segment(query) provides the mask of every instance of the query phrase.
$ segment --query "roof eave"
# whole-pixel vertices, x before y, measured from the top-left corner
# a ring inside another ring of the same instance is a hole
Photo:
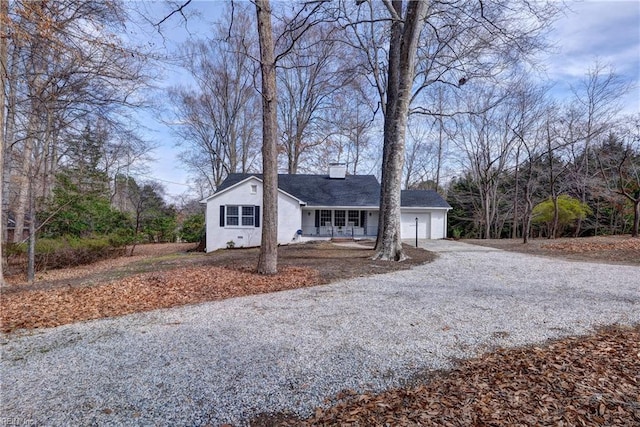
[[[212,199],[220,195],[225,193],[234,188],[250,180],[256,180],[262,184],[263,180],[258,177],[254,175],[251,175],[246,178],[224,189],[219,191],[200,201],[200,202],[205,204]],[[303,207],[308,203],[291,194],[285,191],[278,187],[278,192],[279,192],[299,202]]]

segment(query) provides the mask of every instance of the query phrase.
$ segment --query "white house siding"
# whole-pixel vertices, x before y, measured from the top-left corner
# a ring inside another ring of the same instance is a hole
[[[262,208],[262,182],[257,179],[250,179],[211,197],[207,200],[206,219],[206,247],[207,253],[227,246],[227,242],[233,241],[236,247],[246,247],[259,246],[261,242]],[[294,239],[301,224],[301,213],[299,201],[283,193],[278,193],[278,244],[284,244],[289,243]],[[220,227],[220,205],[260,206],[260,227],[249,227],[233,226]],[[256,191],[252,192],[253,185]]]
[[[315,230],[315,214],[316,209],[302,209],[302,216],[301,223],[303,232],[307,233],[311,233],[311,230]]]
[[[299,238],[296,232],[302,228],[301,222],[302,214],[302,210],[299,201],[283,193],[279,193],[278,200],[278,244],[288,244],[295,241]]]
[[[379,211],[369,211],[367,215],[366,223],[367,233],[370,234],[377,234],[377,232],[379,221]]]
[[[417,226],[417,237],[420,239],[430,239],[431,223],[431,216],[430,212],[418,211],[412,212],[401,212],[401,237],[404,239],[416,238],[416,224]],[[418,219],[417,224],[416,223],[416,218]]]
[[[446,238],[447,222],[447,215],[448,211],[445,209],[439,209],[437,210],[431,210],[431,239],[441,239]]]
[[[403,208],[401,211],[401,235],[402,239],[415,239],[416,227],[415,219],[418,218],[418,239],[441,239],[446,237],[446,221],[447,209],[419,208]]]

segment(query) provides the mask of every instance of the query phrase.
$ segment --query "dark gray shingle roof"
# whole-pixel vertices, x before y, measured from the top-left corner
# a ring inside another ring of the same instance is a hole
[[[284,191],[307,203],[308,206],[354,206],[358,207],[379,206],[380,186],[375,176],[371,175],[348,175],[343,179],[332,179],[325,175],[293,174],[278,174],[278,187]],[[401,198],[402,207],[450,207],[446,201],[436,192],[431,190],[403,190]],[[251,176],[255,176],[262,179],[262,174],[247,174],[238,173],[230,174],[224,182],[218,187],[219,192],[242,181]]]
[[[401,207],[427,207],[448,208],[452,207],[434,190],[402,190],[401,195]]]
[[[374,175],[348,175],[343,179],[332,179],[325,175],[291,174],[278,174],[278,187],[284,191],[307,203],[308,206],[377,206],[379,202],[379,195],[380,187]],[[218,191],[223,190],[251,176],[262,178],[262,174],[230,174],[226,180],[220,185]]]

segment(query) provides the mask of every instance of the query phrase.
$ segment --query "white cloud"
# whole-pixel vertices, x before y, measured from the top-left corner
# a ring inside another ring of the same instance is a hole
[[[568,14],[558,21],[549,37],[555,44],[557,51],[547,57],[547,75],[562,90],[584,78],[589,70],[593,68],[596,62],[606,66],[611,66],[614,72],[636,87],[623,101],[625,105],[624,111],[630,113],[640,111],[640,90],[637,86],[640,82],[640,1],[600,1],[570,2]]]
[[[600,58],[615,68],[619,73],[630,74],[636,73],[632,77],[637,79],[640,67],[640,2],[620,1],[594,1],[581,3],[571,3],[571,7],[574,11],[558,21],[555,26],[555,31],[549,36],[557,43],[558,53],[548,58],[556,65],[555,69],[559,74],[579,76],[583,75],[589,67],[593,65],[595,58]]]

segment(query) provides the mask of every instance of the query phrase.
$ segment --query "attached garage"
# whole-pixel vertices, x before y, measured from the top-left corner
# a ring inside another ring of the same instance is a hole
[[[415,238],[416,234],[416,227],[417,225],[418,239],[431,239],[431,214],[422,212],[406,212],[401,214],[401,237],[404,239]]]
[[[452,208],[439,194],[432,190],[403,190],[401,194],[401,239],[415,239],[416,235],[416,218],[417,224],[418,239],[441,239],[446,237],[447,212]]]

